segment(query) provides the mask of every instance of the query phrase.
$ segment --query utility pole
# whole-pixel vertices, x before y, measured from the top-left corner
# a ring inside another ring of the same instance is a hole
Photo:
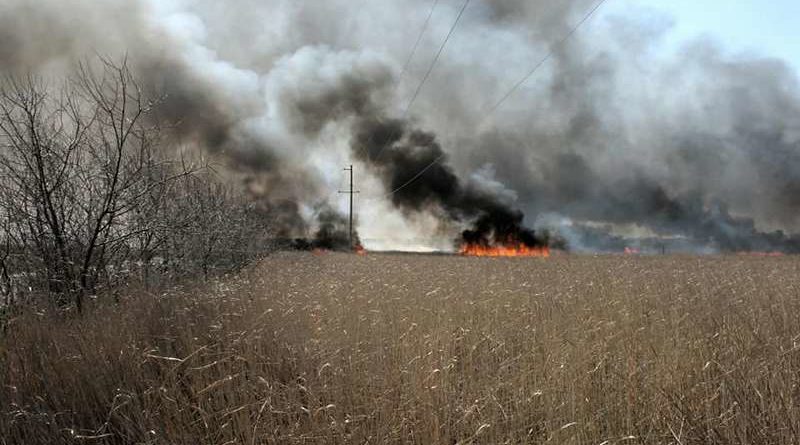
[[[354,191],[354,170],[352,165],[350,165],[349,168],[345,168],[344,171],[350,171],[350,186],[349,191],[339,191],[340,194],[349,194],[349,239],[351,251],[355,248],[354,241],[353,216],[353,209],[354,195],[360,193],[360,191]]]

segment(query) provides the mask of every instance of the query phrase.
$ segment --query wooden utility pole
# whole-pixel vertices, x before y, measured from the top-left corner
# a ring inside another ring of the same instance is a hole
[[[350,165],[349,168],[345,168],[344,171],[350,171],[350,184],[349,191],[339,191],[340,194],[349,194],[349,239],[351,251],[355,249],[354,240],[353,217],[353,209],[354,195],[360,193],[360,191],[354,191],[354,170],[352,165]]]

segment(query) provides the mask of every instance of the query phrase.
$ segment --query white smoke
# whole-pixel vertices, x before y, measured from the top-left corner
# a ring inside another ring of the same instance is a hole
[[[752,230],[800,230],[800,96],[796,74],[782,61],[767,58],[732,56],[711,41],[691,42],[679,54],[666,58],[656,49],[671,26],[669,18],[637,9],[627,16],[600,16],[555,52],[553,58],[493,115],[486,112],[559,41],[594,3],[586,0],[565,1],[473,0],[408,116],[417,125],[436,134],[458,174],[508,202],[514,202],[532,215],[562,214],[565,231],[587,220],[624,227],[638,225],[663,235],[704,239],[731,233],[734,238],[751,229],[737,218],[753,218]],[[127,53],[146,81],[167,94],[167,117],[180,120],[182,135],[212,153],[228,158],[234,169],[264,177],[264,192],[274,199],[298,201],[307,216],[325,201],[346,209],[337,192],[342,185],[342,167],[353,162],[350,144],[352,118],[366,115],[401,116],[463,3],[455,0],[441,0],[407,72],[400,73],[433,3],[427,0],[242,0],[235,2],[172,0],[69,0],[0,0],[0,71],[63,73],[76,61],[99,53],[117,58]],[[360,230],[365,239],[392,239],[402,232],[409,242],[395,245],[450,243],[449,230],[459,230],[428,215],[409,215],[391,207],[379,179],[368,175],[366,166],[356,165],[360,190]],[[713,213],[717,203],[725,203],[723,212]]]

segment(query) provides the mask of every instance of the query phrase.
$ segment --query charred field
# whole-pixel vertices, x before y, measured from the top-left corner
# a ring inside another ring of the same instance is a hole
[[[82,318],[70,319],[36,310],[18,314],[0,341],[1,402],[0,444],[228,443],[321,444],[349,443],[492,444],[510,443],[797,444],[800,431],[800,261],[794,257],[708,256],[601,256],[555,255],[549,258],[470,258],[444,255],[280,253],[231,277],[158,295],[130,290],[119,303],[101,302]]]

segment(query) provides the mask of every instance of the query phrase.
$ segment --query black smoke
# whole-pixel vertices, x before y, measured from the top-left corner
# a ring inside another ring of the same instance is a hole
[[[354,123],[354,136],[350,144],[354,155],[373,170],[382,181],[385,188],[393,192],[389,198],[395,206],[405,212],[428,212],[439,215],[446,220],[468,224],[472,227],[462,232],[460,243],[485,246],[502,245],[522,245],[528,247],[539,247],[547,245],[548,240],[523,225],[524,216],[521,211],[502,201],[498,195],[482,189],[459,178],[450,166],[446,155],[434,134],[413,128],[407,120],[364,118]]]
[[[576,249],[613,251],[645,240],[662,240],[699,251],[772,250],[797,253],[800,224],[800,95],[796,70],[783,61],[759,54],[735,54],[710,40],[689,41],[673,55],[659,47],[673,24],[657,12],[634,10],[594,18],[555,51],[547,63],[487,120],[486,112],[572,28],[596,2],[589,0],[473,0],[410,112],[404,109],[456,16],[460,2],[440,2],[407,70],[402,69],[431,5],[427,0],[365,2],[346,0],[241,0],[235,9],[225,2],[46,0],[0,0],[0,73],[64,74],[70,65],[99,53],[118,58],[127,53],[141,83],[161,95],[158,119],[169,124],[176,142],[194,147],[226,166],[261,205],[279,217],[282,237],[341,239],[341,221],[331,224],[318,208],[328,202],[334,179],[328,174],[357,157],[388,192],[405,186],[387,200],[404,215],[435,214],[452,233],[492,244],[514,238],[526,243],[553,243],[542,226],[559,232]],[[490,164],[502,191],[473,174]],[[360,219],[365,228],[389,230],[379,218]]]
[[[352,243],[350,239],[348,219],[333,209],[324,207],[316,218],[319,222],[319,227],[312,242],[313,247],[329,250],[345,251],[362,246],[357,233],[354,231]]]

